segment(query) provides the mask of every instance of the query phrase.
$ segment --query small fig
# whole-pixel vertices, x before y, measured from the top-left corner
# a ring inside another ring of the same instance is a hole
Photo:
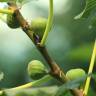
[[[42,38],[46,27],[47,21],[47,19],[45,18],[38,18],[34,20],[32,20],[31,25],[31,30],[35,32],[34,33],[38,35],[41,40]]]
[[[40,79],[41,78],[47,74],[47,72],[45,66],[42,64],[43,63],[37,60],[32,60],[34,61],[29,62],[28,67],[28,73],[30,77],[34,80]]]
[[[75,69],[72,69],[67,72],[66,75],[69,80],[74,80],[80,78],[81,78],[86,74],[84,70],[79,68]]]
[[[10,15],[8,13],[7,18],[7,25],[11,28],[19,28],[20,26],[20,25],[17,19],[14,14]]]

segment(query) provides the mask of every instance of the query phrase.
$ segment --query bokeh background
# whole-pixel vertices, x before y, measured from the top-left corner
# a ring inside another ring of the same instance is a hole
[[[88,16],[90,17],[86,19],[82,19],[76,20],[73,18],[80,13],[83,9],[85,5],[85,4],[84,0],[54,0],[54,17],[52,29],[49,34],[46,44],[48,50],[50,54],[55,60],[64,70],[65,72],[70,69],[73,68],[83,68],[87,73],[92,52],[94,41],[96,37],[96,28],[95,26],[91,24],[92,16]],[[0,80],[0,87],[12,87],[20,85],[30,81],[30,79],[28,75],[27,74],[27,66],[30,61],[36,59],[42,61],[48,68],[48,66],[41,55],[35,47],[31,41],[24,32],[20,29],[10,29],[5,22],[1,21],[0,22],[0,70],[1,70],[5,73],[4,78],[1,82]],[[29,23],[30,23],[30,21],[34,19],[42,16],[47,18],[48,14],[48,0],[36,0],[38,1],[33,0],[33,1],[22,6],[21,10],[20,10],[22,14]],[[0,7],[2,7],[1,4]]]

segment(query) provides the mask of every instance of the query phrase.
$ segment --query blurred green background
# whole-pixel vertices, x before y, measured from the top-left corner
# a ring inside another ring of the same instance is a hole
[[[96,37],[96,27],[94,27],[91,23],[91,21],[93,17],[91,15],[88,19],[84,19],[76,20],[73,18],[80,13],[83,9],[85,5],[85,4],[84,0],[54,0],[54,17],[52,30],[50,32],[47,40],[46,45],[50,54],[55,60],[64,70],[65,72],[71,68],[83,68],[87,72],[91,56],[93,47],[94,41]],[[47,67],[48,66],[44,60],[41,55],[35,47],[31,41],[24,32],[20,29],[10,29],[4,22],[0,21],[0,70],[2,70],[3,71],[5,75],[3,80],[0,83],[0,87],[11,87],[20,85],[30,81],[30,79],[27,74],[27,68],[28,62],[35,59],[40,60],[45,63]],[[43,0],[35,1],[33,0],[33,1],[24,5],[21,10],[22,15],[24,16],[26,20],[30,22],[32,19],[43,16],[47,18],[48,14],[48,0]]]

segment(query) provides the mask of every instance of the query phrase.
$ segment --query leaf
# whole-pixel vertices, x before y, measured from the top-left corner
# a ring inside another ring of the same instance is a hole
[[[58,87],[56,86],[52,86],[48,87],[44,87],[32,88],[18,90],[5,90],[5,91],[7,95],[8,96],[54,96],[58,89]]]
[[[69,81],[61,86],[58,90],[56,94],[56,96],[61,96],[61,94],[67,91],[68,90],[69,90],[80,87],[81,83],[82,85],[83,83],[86,79],[87,77],[91,75],[90,73],[90,75],[86,75],[81,78],[79,78],[75,80]]]
[[[80,14],[75,17],[75,19],[84,18],[88,18],[91,13],[96,7],[96,0],[85,0],[86,4],[84,9]]]

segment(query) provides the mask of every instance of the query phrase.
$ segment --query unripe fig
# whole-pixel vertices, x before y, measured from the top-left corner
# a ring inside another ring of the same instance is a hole
[[[42,38],[46,27],[47,21],[47,19],[45,18],[38,18],[34,20],[32,20],[31,25],[31,30],[34,31],[35,35],[36,33],[40,38],[41,39]]]
[[[40,79],[41,78],[47,74],[47,72],[45,66],[42,64],[43,63],[37,60],[32,60],[34,61],[29,62],[28,67],[28,73],[30,77],[34,80]]]
[[[69,80],[74,80],[80,78],[81,78],[86,74],[84,70],[79,68],[75,69],[72,69],[67,72],[66,75]]]
[[[8,13],[7,18],[7,25],[11,28],[19,28],[20,26],[20,25],[17,19],[14,15],[15,14],[9,15]]]

